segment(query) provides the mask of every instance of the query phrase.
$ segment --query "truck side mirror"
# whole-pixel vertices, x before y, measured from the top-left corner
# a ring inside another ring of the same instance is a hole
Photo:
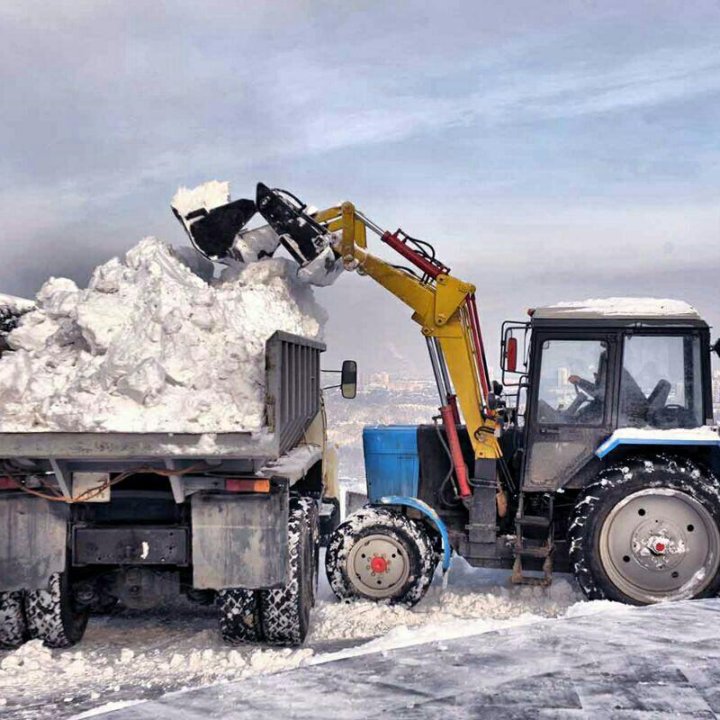
[[[712,347],[712,349],[720,358],[720,339],[718,339]]]
[[[357,392],[357,365],[356,361],[350,360],[345,360],[342,365],[341,374],[341,393],[343,398],[348,399],[355,399]]]
[[[517,361],[518,345],[517,338],[511,336],[507,339],[505,347],[505,369],[509,372],[516,372],[517,368]]]

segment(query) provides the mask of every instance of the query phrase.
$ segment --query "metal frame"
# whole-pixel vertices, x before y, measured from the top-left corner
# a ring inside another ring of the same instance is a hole
[[[530,346],[527,340],[531,340],[531,323],[528,321],[517,321],[509,320],[502,323],[501,330],[500,358],[501,376],[501,381],[504,387],[515,387],[520,385],[524,376],[527,375],[528,370],[529,356],[528,351]],[[522,329],[524,333],[523,344],[522,370],[514,371],[507,370],[505,366],[505,356],[508,339],[512,336],[513,329]],[[510,374],[519,376],[514,382],[508,382],[507,377]]]

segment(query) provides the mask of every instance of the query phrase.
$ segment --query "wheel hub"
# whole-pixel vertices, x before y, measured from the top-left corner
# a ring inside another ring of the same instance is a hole
[[[355,587],[363,595],[377,599],[391,597],[406,584],[409,574],[409,560],[406,550],[399,541],[389,535],[373,534],[362,538],[353,546],[348,555],[348,576]]]
[[[620,501],[609,513],[601,528],[599,553],[601,562],[611,581],[625,594],[639,602],[653,602],[693,597],[702,591],[715,575],[720,561],[720,533],[711,514],[703,505],[685,492],[668,488],[650,488],[632,494]]]
[[[665,520],[659,529],[656,518],[652,518],[640,524],[633,534],[631,541],[632,554],[635,561],[650,571],[662,571],[668,568],[673,568],[682,562],[687,553],[687,534],[675,523]]]

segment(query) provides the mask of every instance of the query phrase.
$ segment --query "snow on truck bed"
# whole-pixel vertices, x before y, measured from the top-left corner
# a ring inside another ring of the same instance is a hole
[[[36,309],[24,315],[18,328],[7,337],[13,350],[0,358],[0,432],[142,432],[211,433],[261,430],[264,422],[264,343],[277,329],[313,339],[321,337],[325,314],[313,298],[312,289],[296,280],[296,266],[289,260],[276,258],[226,269],[218,280],[206,282],[167,243],[146,237],[121,259],[115,258],[96,269],[87,289],[79,289],[71,279],[50,278],[37,294]]]

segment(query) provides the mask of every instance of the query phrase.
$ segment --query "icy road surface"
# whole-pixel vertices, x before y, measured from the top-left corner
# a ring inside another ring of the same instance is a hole
[[[661,604],[645,608],[589,603],[585,608],[593,613],[496,630],[451,640],[444,640],[330,661],[283,673],[176,694],[102,715],[103,720],[255,720],[259,718],[294,718],[298,720],[357,720],[368,718],[455,720],[468,719],[517,720],[544,718],[582,720],[663,720],[673,718],[717,718],[720,713],[720,599]]]
[[[119,707],[128,702],[157,697],[168,692],[271,673],[315,661],[322,654],[339,651],[357,652],[402,646],[564,616],[594,604],[579,603],[580,596],[568,580],[559,577],[550,589],[510,587],[508,573],[474,570],[455,557],[448,587],[443,593],[438,577],[428,596],[413,610],[361,602],[349,605],[336,602],[327,585],[321,584],[310,635],[305,647],[296,650],[263,648],[259,646],[231,648],[221,643],[214,608],[191,605],[142,613],[126,611],[112,616],[92,617],[83,643],[69,651],[48,650],[35,640],[12,652],[0,652],[0,718],[38,720],[69,717],[98,707]]]

